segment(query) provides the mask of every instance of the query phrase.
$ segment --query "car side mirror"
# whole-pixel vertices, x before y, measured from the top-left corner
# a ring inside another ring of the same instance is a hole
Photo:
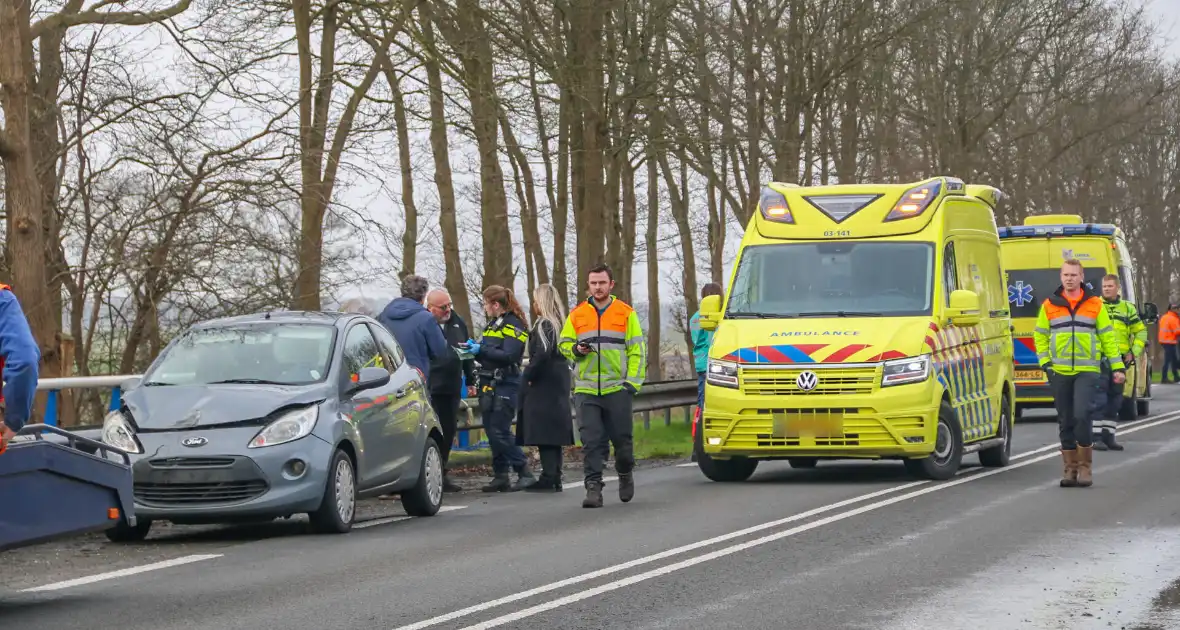
[[[1147,302],[1142,305],[1140,309],[1140,319],[1147,324],[1152,324],[1157,322],[1159,317],[1159,311],[1157,306],[1153,303]]]
[[[711,295],[702,299],[700,306],[700,327],[704,330],[715,330],[720,322],[721,316],[722,297],[717,295]]]
[[[384,386],[390,382],[390,374],[386,369],[378,367],[363,367],[358,375],[354,375],[346,391],[349,395],[361,391]]]
[[[950,296],[950,303],[946,313],[949,322],[958,327],[976,326],[981,321],[980,302],[978,294],[968,290],[954,290]]]

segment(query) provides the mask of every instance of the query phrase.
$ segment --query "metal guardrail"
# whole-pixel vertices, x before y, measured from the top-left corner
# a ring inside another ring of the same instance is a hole
[[[672,409],[682,408],[685,424],[691,423],[697,399],[697,381],[692,379],[652,382],[644,385],[634,401],[633,412],[643,414],[645,430],[651,427],[651,412],[663,411],[665,425],[672,425]],[[141,378],[143,375],[107,375],[103,376],[48,378],[39,380],[37,390],[47,391],[47,405],[42,424],[57,426],[59,417],[60,391],[67,389],[111,389],[111,399],[106,411],[114,411],[120,407],[122,394],[121,385],[132,378]],[[460,417],[458,450],[465,450],[478,445],[469,443],[471,432],[485,429],[479,419],[479,404],[477,398],[466,398],[461,401],[460,409],[466,417],[466,423]],[[69,428],[78,430],[98,429],[101,425],[84,425]]]

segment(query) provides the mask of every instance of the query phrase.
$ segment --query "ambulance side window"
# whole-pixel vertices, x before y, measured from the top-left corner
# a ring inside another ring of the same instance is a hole
[[[1123,299],[1138,305],[1136,289],[1135,284],[1136,276],[1133,259],[1124,241],[1120,240],[1116,240],[1117,249],[1120,260],[1119,261],[1118,272],[1121,288],[1121,295]]]
[[[960,288],[958,277],[958,269],[956,263],[954,243],[949,241],[944,250],[943,271],[942,275],[945,303],[949,306],[951,293]]]

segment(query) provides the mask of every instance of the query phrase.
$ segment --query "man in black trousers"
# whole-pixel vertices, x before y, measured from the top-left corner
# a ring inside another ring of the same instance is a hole
[[[456,349],[469,339],[468,325],[454,312],[450,294],[442,288],[429,291],[426,300],[426,306],[439,324],[448,345],[452,350],[431,362],[429,380],[431,403],[439,419],[443,434],[444,444],[440,444],[444,470],[444,492],[458,492],[462,489],[450,477],[448,464],[449,456],[456,433],[460,404],[465,392],[469,398],[474,396],[476,379],[473,358],[462,359]],[[465,374],[468,389],[464,392],[462,379]]]

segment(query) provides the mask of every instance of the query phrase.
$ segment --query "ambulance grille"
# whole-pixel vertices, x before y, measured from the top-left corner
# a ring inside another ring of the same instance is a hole
[[[729,432],[724,445],[731,448],[832,447],[850,447],[893,446],[904,443],[904,438],[922,429],[921,418],[905,418],[886,426],[885,422],[875,416],[875,409],[823,407],[819,408],[777,409],[759,410],[757,415],[748,415],[728,423],[717,421],[716,425],[705,428],[722,429],[722,424],[729,424]],[[903,439],[895,440],[894,431]]]
[[[788,368],[760,368],[756,369],[742,368],[741,373],[741,390],[743,394],[753,396],[788,396],[869,395],[876,391],[880,382],[879,367],[824,368],[811,370],[817,375],[817,383],[814,389],[804,391],[798,387],[797,377],[810,368],[793,366]]]

